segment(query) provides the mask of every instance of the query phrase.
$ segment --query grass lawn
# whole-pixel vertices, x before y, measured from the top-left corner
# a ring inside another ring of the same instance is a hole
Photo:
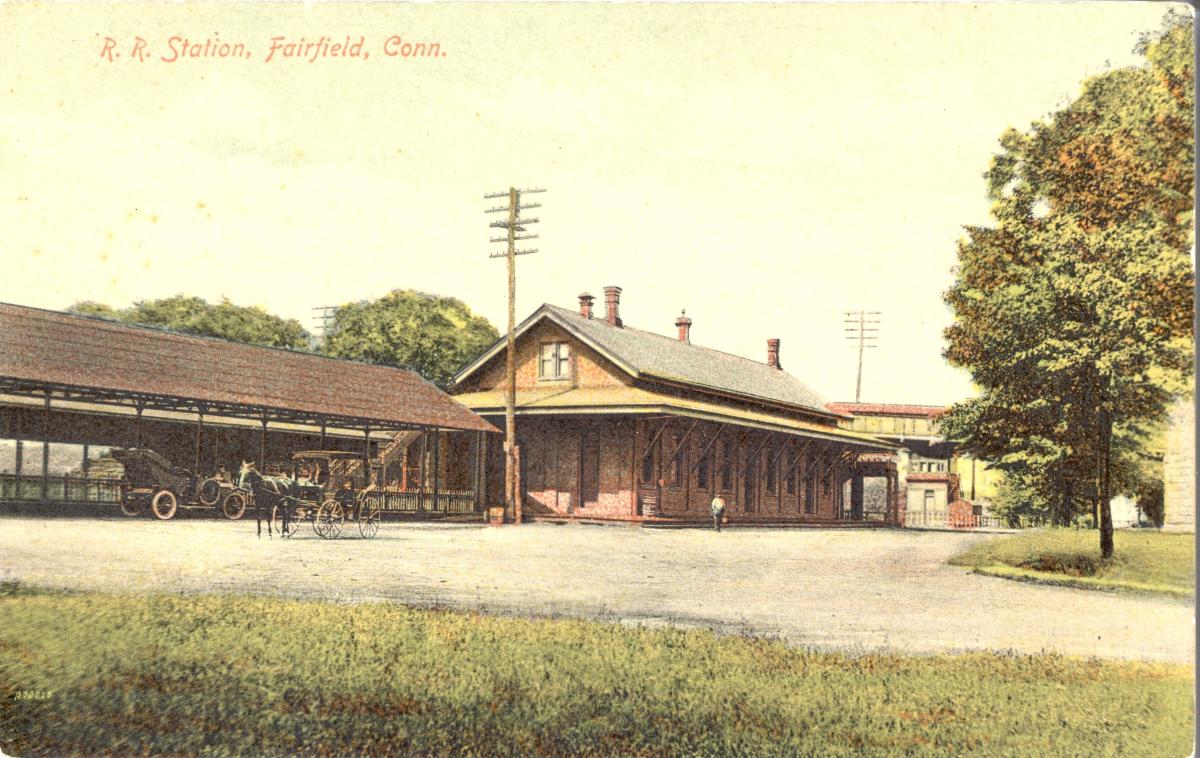
[[[1195,536],[1191,534],[1120,530],[1114,533],[1115,554],[1111,561],[1101,561],[1098,532],[1094,530],[1042,529],[982,542],[951,559],[950,564],[971,567],[982,573],[1024,580],[1105,590],[1130,590],[1190,598],[1195,596]]]
[[[124,596],[50,593],[10,586],[0,601],[0,745],[10,756],[172,754],[243,755],[640,755],[839,756],[843,755],[1184,756],[1191,750],[1193,673],[1185,665],[1075,660],[1064,657],[978,654],[934,657],[816,653],[769,641],[717,636],[701,631],[634,629],[596,622],[507,619],[381,604],[344,605],[232,596]]]

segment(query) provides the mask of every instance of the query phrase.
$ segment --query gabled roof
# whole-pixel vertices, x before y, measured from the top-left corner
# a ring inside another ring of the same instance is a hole
[[[497,429],[412,371],[359,363],[288,350],[256,346],[8,304],[0,303],[0,382],[38,387],[73,389],[182,400],[216,409],[265,409],[366,423],[493,432]]]
[[[673,338],[628,327],[613,327],[602,319],[588,319],[575,311],[545,303],[518,326],[518,337],[543,320],[551,321],[564,329],[612,362],[632,377],[666,382],[767,403],[803,409],[831,417],[844,415],[829,409],[818,394],[787,372],[750,359],[683,342]],[[501,352],[505,344],[503,338],[457,374],[455,383],[460,383]]]

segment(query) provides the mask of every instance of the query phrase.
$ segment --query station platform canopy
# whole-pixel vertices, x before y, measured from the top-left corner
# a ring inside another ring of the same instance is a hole
[[[364,434],[433,429],[498,433],[495,427],[412,371],[369,365],[291,350],[255,346],[16,305],[0,303],[0,403],[44,405],[122,414],[147,412],[180,420],[217,418],[296,429],[325,429]]]

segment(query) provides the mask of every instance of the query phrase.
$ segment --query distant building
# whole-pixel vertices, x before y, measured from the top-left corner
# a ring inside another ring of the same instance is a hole
[[[1163,458],[1164,510],[1164,529],[1180,531],[1195,531],[1195,420],[1194,395],[1190,394],[1177,400],[1171,410]]]
[[[832,402],[827,405],[832,410],[849,415],[852,419],[842,423],[852,430],[874,435],[901,446],[897,461],[905,523],[914,526],[944,523],[951,519],[952,511],[961,523],[966,516],[988,516],[987,507],[995,493],[1000,474],[975,458],[958,452],[955,444],[942,437],[937,427],[937,417],[946,410],[944,406],[873,403]],[[878,483],[868,480],[863,487],[867,510],[877,509],[880,496]]]

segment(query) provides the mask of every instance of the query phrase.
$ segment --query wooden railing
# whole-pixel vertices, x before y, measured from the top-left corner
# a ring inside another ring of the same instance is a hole
[[[44,497],[47,501],[63,503],[119,503],[121,498],[120,480],[113,478],[86,478],[78,476],[60,475],[20,475],[4,473],[0,475],[0,501],[6,502],[21,501],[40,501]],[[46,488],[43,493],[43,482]]]
[[[996,516],[965,514],[951,514],[945,511],[936,511],[918,512],[910,511],[905,514],[905,526],[914,527],[936,527],[962,529],[989,528],[1008,528],[1010,525],[1007,519]]]
[[[431,490],[424,491],[404,490],[398,487],[386,487],[377,494],[381,500],[381,509],[386,512],[405,513],[476,513],[474,490],[461,490],[439,489],[436,494]]]

